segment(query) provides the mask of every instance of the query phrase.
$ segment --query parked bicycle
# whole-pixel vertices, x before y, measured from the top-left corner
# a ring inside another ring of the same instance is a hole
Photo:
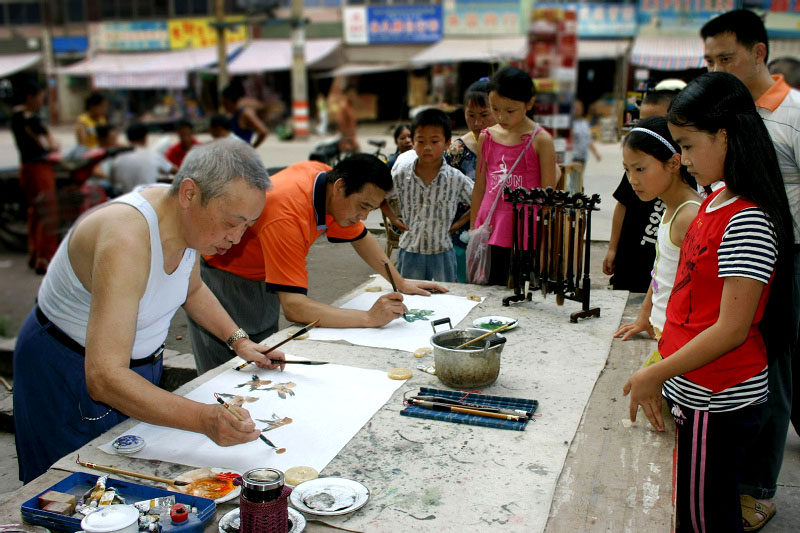
[[[355,152],[347,151],[342,149],[342,137],[338,135],[334,137],[318,143],[314,147],[309,155],[310,160],[322,162],[332,167],[336,165],[341,160],[353,154]],[[388,157],[382,150],[387,145],[385,140],[368,139],[368,143],[377,148],[373,154],[385,163],[388,161]]]

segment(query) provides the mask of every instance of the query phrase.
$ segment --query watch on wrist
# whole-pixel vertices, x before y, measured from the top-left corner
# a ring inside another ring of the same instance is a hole
[[[240,339],[246,338],[249,339],[248,335],[242,328],[238,328],[227,340],[226,343],[229,349],[233,351],[234,349],[233,347],[234,343]]]

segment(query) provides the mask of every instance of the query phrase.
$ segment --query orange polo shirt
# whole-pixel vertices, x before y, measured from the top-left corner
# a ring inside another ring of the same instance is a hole
[[[267,192],[265,206],[255,224],[245,232],[240,243],[234,246],[224,255],[203,256],[210,266],[253,281],[265,281],[269,290],[307,294],[308,278],[306,257],[311,245],[324,232],[330,242],[351,242],[364,238],[367,230],[362,222],[342,228],[326,211],[327,173],[332,168],[320,162],[304,161],[290,166],[270,177],[274,188]]]

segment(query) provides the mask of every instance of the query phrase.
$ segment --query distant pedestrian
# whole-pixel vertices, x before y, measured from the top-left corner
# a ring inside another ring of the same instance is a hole
[[[573,163],[578,166],[579,180],[582,189],[584,171],[588,160],[589,153],[590,151],[597,161],[601,161],[602,158],[595,145],[588,121],[585,115],[583,102],[580,100],[576,100],[574,106],[574,114],[572,130],[573,140]]]
[[[785,80],[788,85],[795,89],[800,89],[800,60],[794,57],[785,56],[783,57],[771,60],[768,65],[768,69],[771,75],[783,75]]]
[[[177,133],[180,140],[168,148],[165,154],[166,159],[173,164],[176,168],[180,168],[183,160],[188,153],[192,148],[200,143],[194,136],[194,127],[192,123],[185,119],[181,119],[177,125]]]
[[[478,164],[471,204],[470,223],[473,231],[483,225],[492,211],[491,222],[492,232],[489,241],[490,272],[487,284],[504,286],[508,285],[512,240],[511,223],[513,211],[511,204],[500,199],[505,187],[518,188],[555,187],[556,157],[552,136],[526,114],[532,110],[535,100],[535,91],[533,81],[528,74],[514,67],[504,67],[493,76],[489,84],[489,104],[498,123],[482,131],[478,141]]]
[[[97,92],[93,92],[85,99],[85,112],[78,116],[75,130],[76,136],[77,144],[87,149],[95,148],[99,146],[97,131],[97,127],[103,125],[107,125],[108,101],[102,93]]]
[[[17,87],[17,92],[22,102],[12,110],[11,127],[20,158],[19,180],[27,201],[28,265],[39,274],[45,273],[58,245],[58,234],[59,224],[55,177],[53,164],[47,160],[49,154],[58,151],[59,147],[38,115],[44,103],[45,91],[33,80],[26,80]]]
[[[256,113],[252,107],[244,103],[244,91],[240,84],[231,83],[222,91],[222,103],[226,112],[230,114],[230,128],[233,133],[246,142],[251,144],[254,148],[259,146],[266,140],[269,131],[266,126]]]
[[[345,89],[339,103],[339,112],[337,122],[339,133],[341,137],[339,145],[342,152],[351,154],[358,153],[360,149],[357,137],[357,126],[356,107],[358,96],[357,90],[355,86],[350,86]]]
[[[158,152],[147,147],[147,127],[140,123],[134,123],[125,130],[129,143],[134,147],[133,151],[117,156],[111,166],[111,183],[119,192],[126,193],[132,191],[136,186],[156,183],[159,179],[177,171],[177,168]]]
[[[223,114],[215,114],[210,117],[209,124],[209,133],[214,140],[222,138],[227,138],[232,136],[237,139],[242,140],[239,137],[234,135],[230,128],[230,118]]]
[[[317,135],[326,135],[328,128],[328,108],[325,96],[321,92],[318,93],[315,101],[318,119],[317,130]]]
[[[450,144],[451,132],[450,119],[443,111],[431,107],[416,114],[411,126],[414,148],[418,156],[416,160],[393,170],[392,175],[394,186],[388,197],[397,198],[404,223],[398,220],[386,200],[380,205],[384,213],[398,227],[404,230],[399,240],[398,270],[404,278],[451,282],[457,281],[457,263],[451,235],[469,220],[469,211],[457,221],[452,223],[459,203],[470,202],[473,186],[472,181],[459,171],[445,162],[443,153]]]
[[[409,151],[413,149],[413,144],[410,125],[406,124],[400,124],[394,128],[393,136],[396,147],[395,152],[387,159],[387,164],[391,170],[399,155]]]

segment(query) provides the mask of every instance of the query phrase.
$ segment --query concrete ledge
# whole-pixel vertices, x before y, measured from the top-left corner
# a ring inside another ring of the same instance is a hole
[[[5,387],[0,385],[0,431],[14,433],[13,414],[13,394],[6,389]],[[8,378],[5,379],[13,386],[12,380]]]
[[[13,353],[16,342],[16,337],[12,338],[6,338],[0,337],[0,375],[8,376],[12,375],[13,362]]]

